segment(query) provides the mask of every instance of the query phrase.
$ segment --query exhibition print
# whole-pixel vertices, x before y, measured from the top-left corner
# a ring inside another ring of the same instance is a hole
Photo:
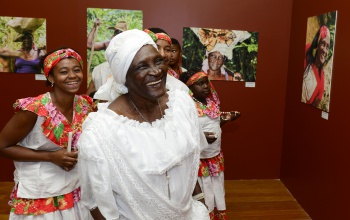
[[[334,11],[323,14],[317,16],[309,17],[307,21],[307,29],[305,49],[304,68],[301,101],[314,107],[321,109],[322,111],[329,112],[330,97],[332,76],[333,59],[336,27],[337,12]]]
[[[143,15],[142,11],[138,10],[107,9],[99,8],[87,8],[87,37],[88,78],[88,85],[91,79],[91,73],[95,67],[106,62],[104,54],[105,50],[108,45],[110,40],[116,35],[126,30],[131,29],[136,29],[143,30]]]
[[[42,72],[39,64],[40,58],[46,54],[46,18],[11,17],[0,17],[0,72],[23,73],[28,73],[41,74]]]
[[[207,73],[210,80],[239,81],[252,82],[256,82],[256,72],[258,48],[258,32],[225,29],[209,28],[185,27],[183,30],[183,55],[182,59],[184,68],[189,69],[200,69]]]

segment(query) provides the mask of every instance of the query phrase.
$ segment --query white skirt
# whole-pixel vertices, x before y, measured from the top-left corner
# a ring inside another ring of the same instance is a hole
[[[205,196],[205,202],[208,207],[209,212],[213,211],[215,206],[219,211],[227,210],[226,209],[225,197],[224,178],[224,172],[221,172],[219,176],[198,177],[198,181],[203,192]]]

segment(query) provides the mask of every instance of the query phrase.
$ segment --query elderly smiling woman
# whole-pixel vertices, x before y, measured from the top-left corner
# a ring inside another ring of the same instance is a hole
[[[203,195],[197,182],[197,174],[199,166],[200,145],[205,139],[200,130],[195,106],[189,95],[182,91],[175,89],[167,91],[166,86],[167,67],[164,63],[163,57],[157,52],[157,46],[147,33],[137,30],[130,30],[122,33],[112,39],[106,51],[106,58],[110,64],[114,80],[104,85],[100,92],[104,92],[115,99],[99,106],[99,111],[89,115],[83,126],[83,133],[78,142],[80,160],[79,165],[82,170],[82,201],[91,211],[95,219],[172,219],[182,220],[194,219],[198,220],[209,219],[208,211],[203,202]]]

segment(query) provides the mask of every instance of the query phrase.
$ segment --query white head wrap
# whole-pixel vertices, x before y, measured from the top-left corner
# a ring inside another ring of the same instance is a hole
[[[115,36],[110,42],[105,52],[105,56],[110,66],[112,75],[113,77],[109,78],[105,84],[99,88],[97,92],[95,93],[94,98],[102,100],[112,101],[122,94],[126,94],[128,91],[127,87],[125,86],[126,76],[128,70],[137,52],[145,45],[151,45],[157,49],[157,46],[150,36],[146,32],[139,30],[135,29],[125,31]]]

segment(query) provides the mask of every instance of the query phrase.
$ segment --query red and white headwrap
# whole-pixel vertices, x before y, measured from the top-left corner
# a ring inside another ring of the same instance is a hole
[[[44,74],[47,78],[48,77],[50,72],[58,62],[59,62],[63,59],[72,57],[75,58],[80,64],[82,69],[83,67],[83,62],[81,57],[78,53],[73,50],[69,48],[65,49],[61,49],[54,52],[47,56],[44,60]]]
[[[156,42],[158,40],[163,40],[167,41],[170,45],[172,44],[171,39],[172,38],[168,37],[170,36],[164,33],[155,33],[147,29],[146,29],[143,31],[150,35],[154,42]]]
[[[330,32],[327,26],[322,26],[320,29],[320,33],[318,39],[318,43],[323,39],[327,37],[331,38],[330,37]]]

